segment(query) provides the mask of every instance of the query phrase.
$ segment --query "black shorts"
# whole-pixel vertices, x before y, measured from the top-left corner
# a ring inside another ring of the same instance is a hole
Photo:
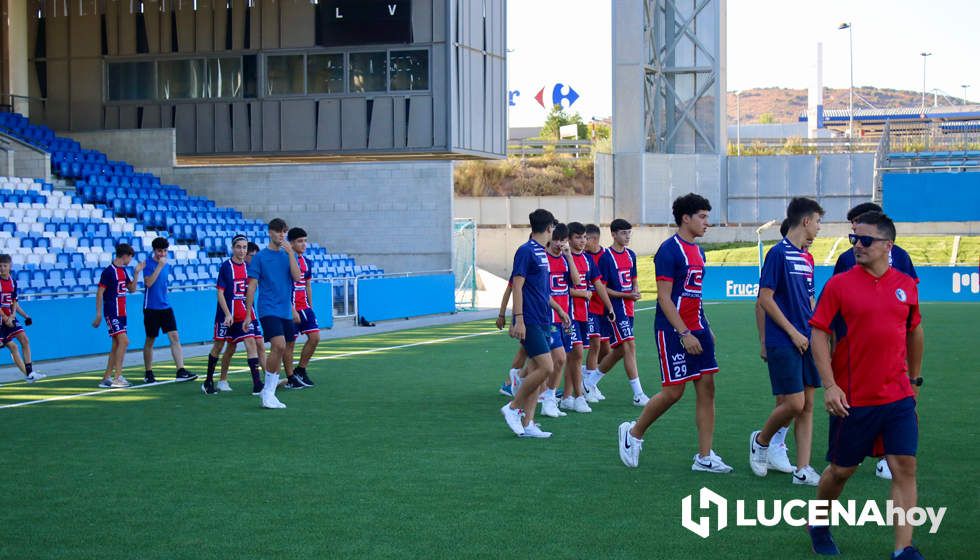
[[[157,310],[148,308],[144,310],[144,321],[145,333],[147,338],[156,338],[161,330],[165,334],[177,330],[175,316],[172,308]]]
[[[295,341],[296,337],[296,333],[294,324],[291,318],[287,319],[272,316],[260,317],[260,320],[265,342],[269,342],[274,338],[278,336],[284,336],[286,344]]]

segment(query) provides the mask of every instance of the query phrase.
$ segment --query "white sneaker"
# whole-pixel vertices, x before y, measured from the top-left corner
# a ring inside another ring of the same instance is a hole
[[[802,469],[798,469],[793,472],[793,484],[815,486],[819,485],[820,475],[809,465]]]
[[[560,400],[559,404],[559,408],[567,410],[569,409],[573,409],[575,404],[575,398],[570,396],[564,398]]]
[[[552,433],[543,431],[537,423],[531,422],[524,428],[524,432],[518,436],[520,437],[537,438],[544,439],[552,437]]]
[[[286,405],[278,400],[274,393],[269,393],[263,392],[261,396],[262,402],[262,407],[270,409],[285,409]]]
[[[583,383],[584,395],[585,398],[588,403],[598,403],[599,399],[596,395],[597,389],[593,386],[591,386],[587,383]]]
[[[522,419],[521,421],[522,414],[520,410],[510,408],[510,403],[503,406],[500,410],[508,426],[515,434],[519,436],[523,434],[525,430],[522,424]]]
[[[650,398],[643,394],[634,396],[632,401],[634,406],[643,407],[646,405]]]
[[[573,406],[571,409],[579,413],[589,413],[593,411],[589,406],[584,396],[575,397]]]
[[[892,474],[886,461],[883,457],[876,465],[875,473],[877,477],[883,479],[888,480],[892,480]]]
[[[643,440],[636,438],[630,434],[630,430],[636,422],[624,422],[620,424],[618,431],[618,441],[619,453],[621,460],[625,466],[635,469],[638,465],[639,454],[642,448]]]
[[[722,461],[721,457],[716,454],[712,449],[707,457],[702,457],[699,453],[694,456],[692,467],[692,471],[706,472],[723,474],[732,472],[733,468]]]
[[[117,377],[119,378],[114,378],[111,383],[111,388],[123,388],[130,387],[131,383],[122,376]]]
[[[25,380],[29,383],[32,383],[46,377],[46,375],[35,371],[30,374],[26,376]]]
[[[223,392],[231,392],[232,389],[229,383],[225,380],[219,380],[216,386],[216,390]]]
[[[756,438],[760,431],[755,431],[750,434],[749,455],[749,461],[752,472],[756,475],[762,477],[766,476],[768,469],[768,465],[767,454],[768,448],[764,448],[757,444]]]
[[[542,415],[550,417],[555,418],[562,416],[562,414],[557,405],[557,399],[553,399],[549,398],[542,401],[541,412]]]
[[[767,459],[768,467],[784,473],[792,473],[797,469],[790,462],[788,458],[786,445],[782,443],[778,445],[770,445],[767,454]]]
[[[592,389],[596,398],[600,401],[606,400],[605,399],[605,397],[599,389],[596,383],[595,385],[592,385]]]

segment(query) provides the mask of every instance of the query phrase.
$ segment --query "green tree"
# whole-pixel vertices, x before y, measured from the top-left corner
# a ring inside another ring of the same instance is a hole
[[[767,112],[760,115],[758,121],[761,124],[773,124],[776,122],[774,117],[772,113]]]
[[[583,122],[582,118],[577,112],[570,114],[560,105],[554,105],[548,115],[542,128],[541,134],[541,138],[559,140],[559,135],[560,127],[571,124],[577,124],[578,139],[585,139],[589,138],[589,133],[587,125]]]

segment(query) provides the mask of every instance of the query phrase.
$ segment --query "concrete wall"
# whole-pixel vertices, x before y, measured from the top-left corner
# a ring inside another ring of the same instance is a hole
[[[454,218],[473,218],[479,227],[523,227],[527,225],[528,215],[537,208],[544,208],[550,211],[562,222],[577,221],[584,223],[597,223],[608,224],[613,218],[611,200],[605,200],[598,203],[593,196],[548,196],[544,197],[454,197]]]
[[[3,152],[2,159],[2,172],[7,176],[38,178],[47,182],[51,182],[50,155],[32,146],[4,134],[0,134],[0,148]]]
[[[156,173],[171,169],[175,164],[176,134],[173,128],[165,129],[142,129],[87,132],[69,132],[61,134],[79,142],[82,148],[103,151],[111,160],[124,161],[143,171]]]

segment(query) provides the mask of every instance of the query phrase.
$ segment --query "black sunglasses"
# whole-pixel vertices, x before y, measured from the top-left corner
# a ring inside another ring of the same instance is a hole
[[[872,237],[872,236],[863,235],[859,235],[852,233],[847,236],[851,245],[856,245],[860,241],[861,245],[865,247],[870,247],[874,241],[890,241],[889,239]]]

